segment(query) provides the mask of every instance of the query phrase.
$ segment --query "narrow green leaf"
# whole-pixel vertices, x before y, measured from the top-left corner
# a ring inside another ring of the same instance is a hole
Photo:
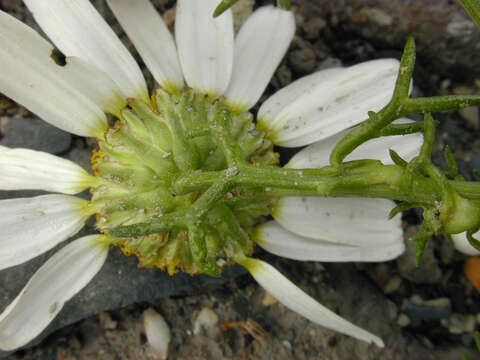
[[[393,124],[389,124],[379,131],[378,136],[382,136],[407,135],[423,131],[424,127],[424,121],[417,121],[411,123]]]
[[[455,178],[458,174],[459,170],[458,165],[454,156],[448,144],[445,148],[444,154],[445,158],[448,168],[448,176]]]
[[[432,234],[417,234],[414,238],[410,239],[416,243],[415,255],[416,263],[416,267],[420,266],[427,243],[431,235]]]
[[[219,16],[224,12],[234,5],[238,0],[222,0],[222,1],[216,8],[213,14],[214,19],[215,18]]]
[[[402,158],[400,156],[395,150],[391,149],[389,149],[389,153],[392,160],[395,164],[400,166],[402,167],[406,167],[408,164],[409,163]]]
[[[480,105],[480,95],[474,94],[476,95],[454,95],[440,96],[413,98],[406,99],[403,103],[400,115],[403,116],[411,114],[416,114],[430,112],[444,112],[458,109],[470,106],[475,106]]]
[[[480,332],[478,331],[477,330],[474,334],[474,338],[475,342],[476,345],[478,350],[480,351]]]
[[[475,22],[480,29],[480,2],[477,0],[458,0],[470,16]]]
[[[394,208],[390,211],[389,215],[389,219],[391,219],[401,212],[408,210],[412,208],[416,208],[423,207],[424,205],[420,203],[413,203],[407,202],[403,202],[399,204]]]
[[[408,95],[415,63],[416,57],[416,51],[415,42],[412,37],[407,40],[403,53],[401,60],[398,76],[396,83],[393,98],[394,96],[394,100],[400,101],[408,98]]]

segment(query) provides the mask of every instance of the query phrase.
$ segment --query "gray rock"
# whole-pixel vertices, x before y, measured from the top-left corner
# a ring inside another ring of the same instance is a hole
[[[370,0],[297,0],[297,14],[303,17],[305,24],[317,17],[328,19],[327,27],[331,31],[325,36],[330,36],[330,42],[339,45],[346,45],[345,34],[352,34],[362,38],[362,42],[371,41],[377,50],[386,49],[402,49],[408,37],[414,35],[417,43],[417,52],[422,55],[422,59],[417,66],[422,67],[422,60],[425,66],[424,80],[430,81],[433,73],[442,74],[444,78],[449,73],[453,79],[463,77],[465,73],[459,69],[468,69],[468,73],[471,78],[480,77],[480,50],[478,46],[480,39],[480,33],[470,19],[466,17],[465,13],[458,2],[443,0],[378,0],[374,2]],[[360,54],[364,60],[371,59],[371,53]]]
[[[69,149],[71,142],[71,135],[37,118],[13,118],[8,121],[5,127],[5,134],[0,143],[2,145],[9,147],[19,147],[48,152],[54,154],[58,154],[64,152]]]

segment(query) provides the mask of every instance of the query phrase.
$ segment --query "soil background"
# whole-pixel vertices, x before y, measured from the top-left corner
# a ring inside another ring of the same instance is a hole
[[[0,356],[11,359],[154,359],[143,330],[142,312],[151,306],[162,314],[171,328],[170,359],[352,359],[421,359],[460,360],[465,353],[473,359],[480,359],[480,353],[474,348],[473,331],[479,327],[480,296],[462,272],[466,257],[454,251],[449,241],[440,237],[431,240],[421,267],[415,268],[412,244],[408,243],[406,254],[394,261],[377,264],[326,264],[292,261],[274,257],[259,250],[257,255],[271,263],[312,296],[344,317],[382,337],[387,347],[381,349],[319,327],[290,311],[269,297],[243,269],[234,267],[221,279],[195,278],[181,275],[170,278],[160,271],[136,268],[135,258],[125,258],[114,248],[104,268],[90,285],[67,304],[58,318],[41,337],[24,349]],[[297,31],[294,41],[266,91],[264,98],[301,76],[332,66],[349,65],[376,58],[399,57],[408,36],[416,37],[418,49],[414,96],[480,92],[480,32],[455,0],[293,0],[293,10],[296,15]],[[90,140],[70,135],[47,125],[22,107],[0,94],[0,145],[14,147],[26,147],[50,152],[75,161],[88,169],[92,145]],[[439,122],[435,158],[437,164],[444,165],[442,151],[447,144],[453,150],[463,176],[474,180],[473,170],[480,170],[479,107],[435,116]],[[0,273],[0,309],[4,308],[17,294],[31,275],[52,252],[26,264]],[[40,31],[20,0],[0,0],[0,8]],[[93,0],[94,4],[134,54],[134,49],[109,10],[104,0]],[[421,213],[413,210],[403,215],[406,240],[418,229]],[[154,4],[169,24],[173,23],[175,1],[153,0]],[[200,311],[206,307],[216,313],[217,321],[194,332]],[[33,195],[37,192],[0,192],[0,199]],[[89,224],[81,235],[93,232],[93,225]],[[292,154],[280,150],[284,162]],[[150,87],[154,87],[152,77],[145,71]],[[255,7],[270,2],[257,0]],[[248,5],[241,14],[248,15]]]

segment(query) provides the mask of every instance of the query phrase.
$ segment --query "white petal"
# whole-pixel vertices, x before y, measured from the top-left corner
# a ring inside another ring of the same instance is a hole
[[[106,112],[119,116],[120,111],[127,105],[118,87],[108,76],[105,72],[77,57],[67,57],[66,60],[67,65],[61,68],[66,72],[68,79],[73,85],[77,87],[79,91],[94,103],[101,109]]]
[[[51,55],[53,47],[33,30],[14,18],[0,11],[0,91],[17,102],[23,105],[49,123],[63,130],[82,136],[93,136],[102,137],[108,125],[104,114],[101,109],[80,92],[72,82],[66,71],[52,60]]]
[[[305,237],[336,243],[358,246],[372,246],[390,244],[398,241],[403,235],[400,216],[388,220],[388,214],[395,206],[395,202],[384,199],[356,198],[331,198],[309,197],[287,197],[281,199],[274,207],[273,216],[283,227],[292,232]]]
[[[368,111],[378,111],[389,102],[392,96],[398,70],[399,62],[394,59],[383,59],[370,61],[340,70],[336,69],[329,71],[323,80],[318,82],[316,86],[312,88],[306,87],[303,93],[299,94],[293,102],[283,104],[283,108],[272,117],[264,109],[260,109],[259,116],[260,126],[265,129],[274,143],[282,146],[291,147],[303,146],[331,136],[368,118]],[[299,86],[294,86],[292,91],[299,93]],[[275,93],[271,101],[277,102]],[[282,98],[288,97],[282,94]]]
[[[86,210],[88,201],[67,195],[45,195],[36,197],[0,200],[0,270],[23,263],[43,253],[77,233],[83,226],[89,215]]]
[[[454,234],[451,235],[454,246],[457,250],[466,255],[472,256],[476,256],[480,255],[480,251],[476,249],[469,243],[465,232],[464,233]],[[479,232],[478,232],[474,234],[474,237],[478,238],[478,236]]]
[[[260,285],[280,302],[287,307],[305,317],[315,323],[333,330],[340,332],[369,343],[374,343],[380,347],[384,346],[383,341],[378,337],[354,325],[320,304],[295,285],[270,265],[260,260],[250,258],[240,259],[240,264],[246,267],[251,274]]]
[[[391,260],[401,255],[405,249],[403,238],[400,237],[395,243],[365,247],[330,243],[325,241],[308,238],[297,235],[286,230],[274,221],[270,221],[256,228],[253,236],[255,241],[263,248],[269,252],[279,256],[302,261],[345,262],[378,262]]]
[[[77,0],[73,1],[59,0],[23,0],[33,14],[36,21],[57,47],[67,56],[76,56],[96,66],[107,74],[118,86],[125,98],[129,97],[138,98],[147,101],[149,100],[144,78],[132,55],[127,50],[109,26],[98,13],[89,0]]]
[[[200,1],[186,0],[178,0],[176,10],[175,35],[180,61],[185,79],[188,85],[197,91],[206,93],[213,97],[223,94],[229,83],[231,76],[233,60],[233,21],[230,9],[225,12],[217,18],[212,17],[213,12],[221,0],[204,0]]]
[[[331,68],[316,72],[312,74],[303,77],[293,82],[287,86],[281,89],[267,99],[261,106],[258,113],[258,120],[261,125],[268,127],[278,116],[284,108],[295,101],[299,98],[315,90],[315,88],[325,82],[329,81],[332,77],[342,73],[344,69],[340,67],[336,68]]]
[[[417,132],[416,134],[391,136],[372,139],[361,145],[346,157],[345,161],[365,159],[374,159],[382,161],[385,164],[393,164],[389,154],[389,149],[395,150],[401,157],[407,161],[411,160],[418,155],[420,149],[423,143],[423,135]],[[292,168],[317,168],[329,165],[329,156],[337,142],[351,130],[345,130],[326,139],[317,142],[306,147],[294,155],[286,166]],[[393,123],[399,123],[412,122],[410,119],[402,118]]]
[[[161,360],[167,359],[168,355],[168,347],[171,340],[171,334],[170,329],[163,317],[154,310],[152,308],[148,308],[143,314],[145,332],[149,343],[155,355]]]
[[[249,109],[256,103],[267,86],[273,74],[287,50],[295,32],[295,21],[293,13],[274,6],[267,6],[256,10],[246,21],[235,38],[234,64],[231,81],[225,95],[232,105],[242,111]]]
[[[107,0],[108,4],[129,37],[135,46],[143,60],[157,82],[167,89],[181,89],[183,86],[183,76],[177,54],[176,48],[173,37],[162,19],[149,0]]]
[[[100,244],[101,236],[93,235],[78,239],[65,246],[40,267],[17,297],[4,311],[0,316],[0,350],[13,350],[26,344],[40,334],[57,315],[65,303],[86,286],[101,268],[107,256],[108,249],[104,244]]]
[[[70,161],[44,152],[18,148],[19,149],[9,149],[0,145],[0,190],[22,190],[33,189],[70,194],[74,194],[79,192],[96,183],[96,178],[90,175],[78,165]]]

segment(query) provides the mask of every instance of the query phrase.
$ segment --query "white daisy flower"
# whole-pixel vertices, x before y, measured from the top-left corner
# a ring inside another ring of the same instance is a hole
[[[148,222],[195,204],[196,195],[178,195],[170,189],[177,174],[190,171],[226,169],[226,155],[217,151],[216,145],[222,138],[207,137],[200,127],[218,111],[226,109],[233,114],[229,127],[247,160],[255,164],[273,165],[275,161],[270,141],[263,134],[250,128],[252,117],[247,111],[258,102],[296,32],[293,12],[271,6],[261,7],[250,16],[234,39],[231,11],[227,11],[217,18],[211,17],[220,0],[179,0],[176,6],[175,39],[149,0],[106,0],[161,89],[150,96],[140,68],[118,38],[88,0],[23,0],[37,22],[56,47],[66,56],[66,66],[59,66],[50,58],[54,46],[28,26],[0,11],[0,91],[54,126],[77,135],[98,138],[99,149],[93,156],[93,176],[71,162],[39,151],[0,147],[0,190],[39,189],[59,194],[0,201],[0,270],[21,264],[43,253],[76,234],[91,215],[97,214],[97,228],[104,234],[83,237],[66,245],[40,268],[17,297],[0,315],[0,349],[11,350],[23,346],[39,335],[59,312],[64,304],[87,284],[101,268],[106,258],[109,245],[118,245],[127,254],[136,253],[142,266],[157,266],[173,273],[179,268],[192,274],[203,272],[194,254],[204,250],[218,269],[235,261],[245,266],[256,280],[283,304],[318,324],[383,347],[380,338],[350,323],[319,304],[268,264],[249,257],[253,250],[254,241],[270,252],[293,259],[325,261],[384,261],[398,256],[404,249],[400,220],[388,221],[387,214],[394,204],[388,200],[297,198],[283,198],[273,207],[275,221],[262,224],[248,238],[245,227],[254,227],[260,218],[240,208],[219,206],[211,210],[232,220],[227,227],[208,218],[202,233],[195,233],[179,228],[138,237],[116,238],[108,233],[117,226]],[[290,169],[326,166],[329,152],[344,131],[366,119],[368,110],[379,110],[388,102],[392,94],[399,63],[393,59],[371,61],[348,68],[321,71],[301,79],[273,95],[260,107],[258,125],[275,144],[286,147],[309,145],[289,162]],[[407,159],[417,151],[422,141],[420,134],[371,141],[357,149],[350,158],[375,158],[387,162],[385,149],[392,148]],[[91,187],[92,201],[86,201],[71,195]],[[118,121],[112,128],[108,124],[106,114],[114,115]],[[205,249],[196,249],[195,236],[208,245]],[[273,203],[261,203],[265,209]]]

